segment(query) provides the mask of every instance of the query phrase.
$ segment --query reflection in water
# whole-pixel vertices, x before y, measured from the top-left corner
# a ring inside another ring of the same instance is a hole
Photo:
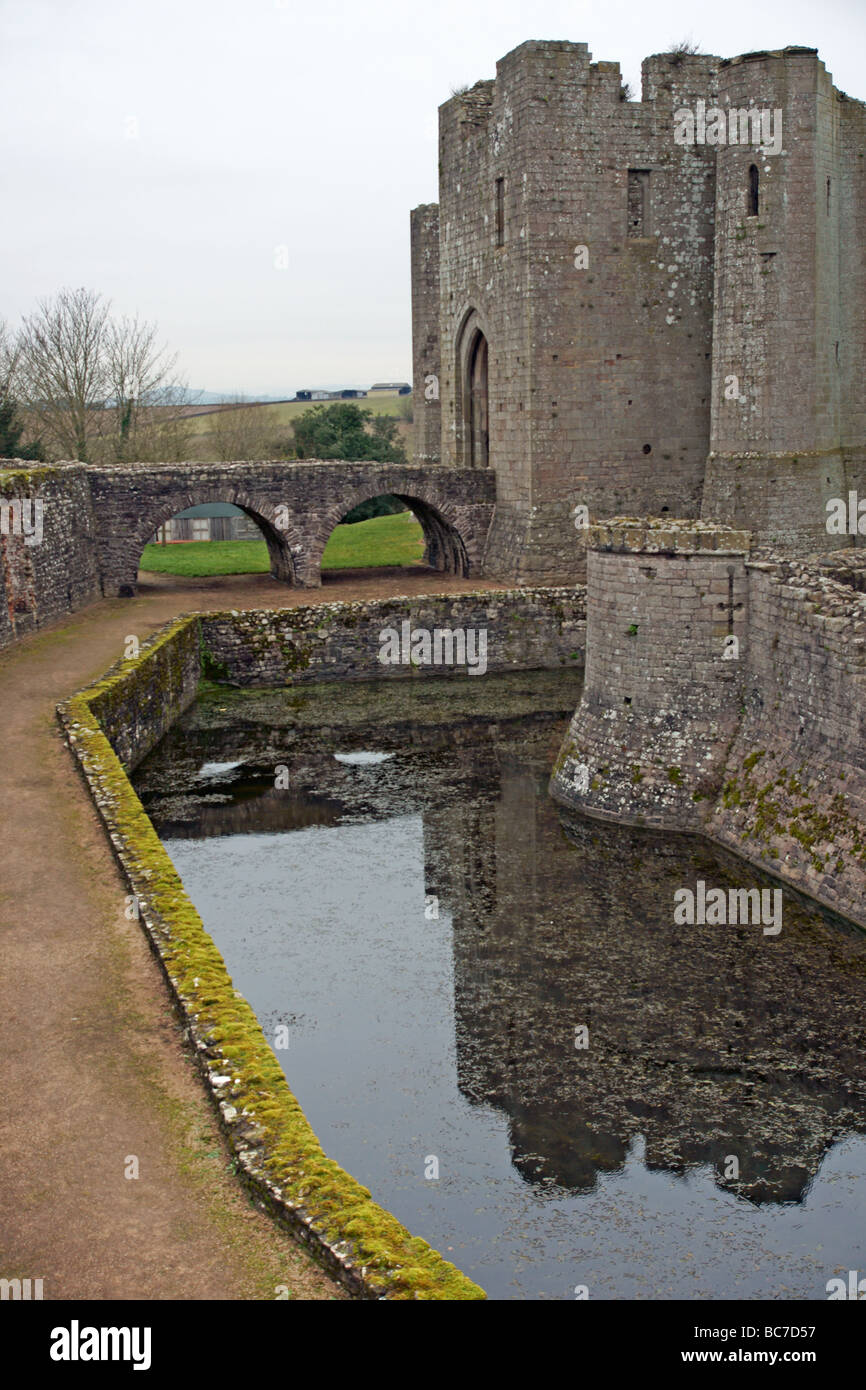
[[[277,1054],[324,1147],[417,1233],[426,1236],[497,1297],[570,1298],[579,1283],[594,1297],[824,1297],[827,1278],[866,1263],[862,1218],[866,1212],[866,944],[861,933],[785,891],[782,933],[772,938],[754,926],[675,926],[674,893],[701,880],[722,888],[770,885],[753,869],[697,841],[565,818],[545,794],[550,767],[575,698],[574,676],[536,675],[452,682],[309,689],[304,696],[249,691],[205,696],[138,771],[138,788],[234,978],[272,1036],[277,1023],[290,1023],[290,1050]],[[202,764],[221,765],[222,775],[203,782]],[[439,1180],[423,1177],[430,1156],[438,1158]],[[288,768],[288,786],[275,787],[275,767]],[[387,758],[336,758],[373,749]]]
[[[374,765],[381,762],[386,761],[395,756],[395,753],[384,753],[365,750],[360,750],[352,753],[343,753],[335,752],[333,756],[339,762],[351,765]]]

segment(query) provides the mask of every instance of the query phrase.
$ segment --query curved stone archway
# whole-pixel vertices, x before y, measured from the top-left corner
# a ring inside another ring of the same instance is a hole
[[[372,491],[369,486],[356,489],[342,498],[338,504],[327,509],[316,528],[316,537],[309,547],[305,569],[307,583],[321,582],[321,561],[329,538],[335,528],[349,512],[362,503],[384,495],[395,496],[411,510],[422,527],[425,544],[424,563],[435,570],[465,577],[474,572],[481,559],[469,553],[475,549],[461,534],[461,518],[448,514],[452,509],[439,498],[437,502],[395,489]]]
[[[211,503],[230,503],[238,507],[257,525],[268,548],[271,576],[292,585],[300,582],[296,573],[295,557],[303,548],[296,526],[285,509],[280,512],[269,502],[251,495],[243,488],[219,487],[195,487],[155,498],[142,508],[131,531],[125,538],[117,537],[113,548],[117,581],[110,591],[121,597],[133,597],[137,589],[140,560],[145,547],[160,527],[186,509]]]

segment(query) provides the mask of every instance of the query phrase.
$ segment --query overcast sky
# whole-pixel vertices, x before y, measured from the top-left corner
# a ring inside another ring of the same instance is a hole
[[[191,386],[225,392],[287,394],[302,386],[410,379],[409,209],[437,199],[437,107],[456,87],[494,76],[496,60],[528,38],[587,42],[595,60],[617,61],[638,94],[641,59],[689,36],[704,50],[725,56],[794,44],[816,47],[839,88],[866,100],[866,0],[725,0],[701,6],[679,0],[532,0],[407,0],[32,0],[0,0],[0,112],[4,205],[0,226],[0,315],[13,322],[63,285],[100,289],[121,310],[156,320]],[[276,269],[277,248],[285,248],[288,269]]]

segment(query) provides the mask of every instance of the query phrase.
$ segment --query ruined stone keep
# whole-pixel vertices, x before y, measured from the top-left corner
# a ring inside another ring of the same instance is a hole
[[[814,49],[797,47],[730,58],[676,52],[644,60],[641,101],[628,100],[617,63],[593,61],[585,43],[526,42],[497,63],[496,77],[455,95],[440,108],[439,204],[417,207],[411,215],[416,463],[492,469],[498,498],[484,561],[485,574],[518,579],[581,579],[585,534],[575,529],[575,507],[586,507],[592,520],[622,514],[701,518],[749,529],[757,541],[801,551],[855,544],[856,536],[828,536],[826,503],[866,484],[866,253],[866,106],[837,90]]]

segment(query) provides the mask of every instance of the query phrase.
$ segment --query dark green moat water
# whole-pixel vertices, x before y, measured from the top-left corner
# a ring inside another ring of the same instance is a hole
[[[748,866],[695,840],[634,831],[563,817],[546,793],[550,770],[579,691],[574,675],[531,675],[309,687],[288,692],[208,690],[138,771],[135,784],[208,928],[273,1044],[285,1027],[289,1048],[275,1051],[324,1148],[418,1235],[423,1235],[497,1298],[570,1299],[584,1286],[590,1298],[825,1298],[828,1279],[866,1265],[866,937],[784,890],[782,933],[766,936],[760,925],[675,925],[674,894],[683,887],[773,887]]]

